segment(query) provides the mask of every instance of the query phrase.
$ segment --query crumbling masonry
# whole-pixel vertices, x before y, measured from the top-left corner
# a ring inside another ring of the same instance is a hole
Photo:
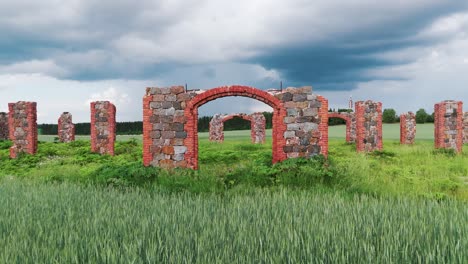
[[[356,144],[356,148],[358,152],[369,152],[383,149],[382,134],[382,103],[378,102],[368,101],[360,101],[355,103],[356,119],[356,129],[357,133]]]
[[[468,144],[468,112],[464,112],[463,119],[463,144]]]
[[[355,143],[356,141],[356,117],[355,113],[343,112],[329,112],[328,114],[328,118],[339,118],[345,121],[346,123],[346,142],[351,143]]]
[[[288,158],[305,157],[321,154],[328,156],[328,101],[323,97],[312,94],[312,87],[290,88],[279,91],[265,91],[245,86],[230,86],[220,87],[204,91],[185,91],[183,85],[164,88],[147,88],[143,103],[144,118],[143,123],[143,159],[145,167],[150,165],[168,168],[181,167],[198,169],[198,135],[197,131],[198,109],[201,105],[218,98],[230,96],[240,96],[252,98],[265,103],[273,108],[273,162],[281,161]]]
[[[91,150],[96,153],[114,155],[114,146],[116,138],[116,108],[111,102],[107,101],[99,101],[95,102],[91,102]]]
[[[59,117],[58,122],[58,134],[59,140],[60,142],[67,143],[71,142],[75,140],[75,127],[72,121],[72,116],[69,112],[65,112]]]
[[[414,113],[412,112],[406,112],[408,113],[401,114],[400,117],[400,144],[414,144],[416,133],[416,118]]]
[[[9,130],[8,117],[8,113],[2,112],[0,112],[0,140],[8,140],[9,138]]]
[[[439,148],[452,149],[459,154],[462,150],[463,138],[463,112],[462,108],[464,104],[460,101],[447,100],[434,105],[435,111],[434,121],[435,131],[434,135],[435,137],[435,148]]]
[[[9,137],[12,141],[13,145],[10,149],[10,158],[17,158],[20,153],[35,154],[37,151],[37,106],[36,102],[30,102],[20,101],[16,103],[9,103]]]
[[[253,144],[260,143],[265,143],[265,138],[266,120],[263,114],[258,112],[253,114],[249,115],[242,113],[233,114],[227,115],[215,114],[211,120],[209,126],[209,141],[224,142],[224,123],[229,120],[233,118],[238,117],[251,122],[251,139]]]

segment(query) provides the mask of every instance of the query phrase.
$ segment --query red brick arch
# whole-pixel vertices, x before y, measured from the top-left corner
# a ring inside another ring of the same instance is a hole
[[[224,123],[229,120],[234,119],[232,118],[238,117],[248,121],[252,121],[252,119],[249,115],[243,114],[230,114],[232,115],[228,115],[223,118],[222,122]]]
[[[349,116],[334,112],[330,112],[329,114],[328,112],[328,118],[338,118],[344,120],[346,123],[346,142],[350,142],[351,140],[351,123],[352,121],[350,117]]]
[[[196,169],[198,168],[198,129],[197,125],[198,117],[198,108],[203,105],[218,98],[233,96],[240,96],[255,99],[273,107],[273,134],[272,141],[273,163],[287,159],[283,147],[286,143],[286,142],[283,136],[287,126],[282,122],[287,113],[282,101],[265,91],[251,87],[234,85],[236,86],[228,86],[218,87],[199,94],[187,103],[185,110],[185,115],[187,118],[187,122],[185,126],[187,137],[184,141],[184,145],[187,146],[187,151],[185,154],[185,159],[187,162],[188,167]]]

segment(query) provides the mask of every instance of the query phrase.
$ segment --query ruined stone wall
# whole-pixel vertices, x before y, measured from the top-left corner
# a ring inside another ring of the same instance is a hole
[[[263,144],[265,143],[266,135],[266,119],[263,113],[257,112],[250,115],[251,121],[251,135],[252,143],[257,144]]]
[[[435,128],[435,148],[439,148],[452,149],[459,153],[462,151],[463,137],[463,103],[459,101],[448,100],[435,104],[434,108],[435,108],[434,124]]]
[[[413,112],[409,112],[400,115],[400,144],[414,144],[416,132],[416,118],[414,113]]]
[[[107,101],[99,101],[95,102],[91,102],[91,150],[96,153],[114,155],[114,147],[116,136],[116,108],[111,102]]]
[[[143,110],[144,114],[143,123],[143,160],[145,167],[150,165],[164,168],[183,167],[187,167],[187,162],[184,158],[187,151],[187,147],[184,141],[187,137],[187,128],[185,126],[187,122],[187,118],[184,111],[189,100],[196,96],[196,92],[190,92],[186,93],[183,86],[174,86],[165,88],[147,88],[145,96],[143,100]]]
[[[16,103],[9,103],[9,138],[13,141],[13,145],[10,149],[10,158],[17,158],[20,153],[36,154],[37,150],[37,139],[38,135],[37,126],[37,106],[36,102],[30,102],[20,101]]]
[[[147,88],[143,103],[144,118],[143,155],[144,164],[169,168],[178,167],[198,168],[198,135],[197,131],[198,113],[198,107],[215,99],[228,96],[241,96],[253,98],[269,105],[273,108],[273,162],[277,162],[287,158],[308,157],[319,154],[328,155],[328,102],[325,98],[312,94],[312,87],[290,88],[280,91],[265,91],[245,86],[230,86],[214,88],[206,91],[186,92],[183,86],[174,86],[166,88]]]
[[[209,128],[209,141],[218,142],[223,142],[224,140],[224,124],[223,120],[225,116],[226,115],[219,114],[215,114],[211,120],[210,119]]]
[[[8,113],[2,112],[0,112],[0,140],[8,140],[9,138],[9,130],[8,117]]]
[[[355,103],[356,119],[356,129],[357,133],[356,144],[356,148],[358,152],[369,152],[383,149],[382,134],[382,103],[378,102],[368,101],[360,101]]]
[[[463,144],[468,144],[468,112],[464,112],[463,119]]]
[[[69,112],[65,112],[59,117],[58,122],[58,133],[59,141],[61,142],[68,143],[75,140],[75,127],[72,121],[72,116]]]
[[[209,141],[224,142],[224,123],[229,120],[233,118],[238,117],[248,121],[251,123],[251,139],[252,143],[257,144],[261,144],[265,143],[266,133],[266,119],[262,113],[259,112],[248,115],[243,113],[230,114],[228,115],[215,114],[210,121],[209,128]]]

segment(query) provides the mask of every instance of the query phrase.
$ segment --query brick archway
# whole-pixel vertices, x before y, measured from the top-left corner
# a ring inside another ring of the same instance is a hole
[[[338,118],[344,120],[346,123],[346,142],[351,143],[355,142],[356,140],[356,130],[355,117],[354,113],[347,113],[329,112],[328,114],[328,118]]]
[[[328,100],[321,96],[312,94],[312,87],[308,86],[297,88],[289,87],[285,89],[266,91],[246,86],[239,86],[225,86],[203,91],[186,91],[183,86],[161,87],[151,87],[146,89],[146,93],[143,99],[143,162],[145,166],[153,166],[167,168],[180,167],[198,169],[198,108],[206,103],[219,98],[231,96],[239,96],[251,98],[265,103],[273,108],[273,124],[272,149],[274,163],[288,158],[309,157],[321,154],[328,156]]]
[[[277,98],[265,91],[251,87],[245,86],[225,86],[207,90],[207,91],[197,95],[187,103],[185,110],[185,116],[187,117],[186,128],[187,136],[184,141],[184,145],[187,146],[187,151],[185,154],[185,159],[187,162],[187,166],[196,169],[198,168],[198,108],[203,105],[218,98],[233,96],[240,96],[255,99],[273,107],[272,136],[273,163],[287,159],[287,157],[282,147],[287,143],[283,136],[286,130],[286,126],[283,122],[283,120],[286,116],[286,110],[282,102]]]

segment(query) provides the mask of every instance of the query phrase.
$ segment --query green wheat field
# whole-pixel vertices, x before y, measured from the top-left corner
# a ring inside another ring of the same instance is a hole
[[[90,152],[89,137],[79,137],[77,141],[69,144],[55,143],[54,136],[40,136],[39,151],[35,156],[25,155],[14,161],[8,158],[9,142],[0,142],[0,263],[468,263],[468,148],[460,156],[448,151],[434,150],[432,124],[418,125],[417,140],[415,146],[400,146],[399,141],[399,125],[384,125],[384,151],[357,155],[354,144],[344,143],[345,126],[330,127],[330,147],[329,160],[319,156],[309,160],[297,159],[271,165],[271,138],[265,145],[252,145],[249,138],[250,131],[230,131],[225,133],[225,143],[208,143],[207,133],[200,133],[200,171],[178,169],[170,171],[142,167],[141,162],[141,136],[120,136],[116,145],[116,157],[102,156]]]

